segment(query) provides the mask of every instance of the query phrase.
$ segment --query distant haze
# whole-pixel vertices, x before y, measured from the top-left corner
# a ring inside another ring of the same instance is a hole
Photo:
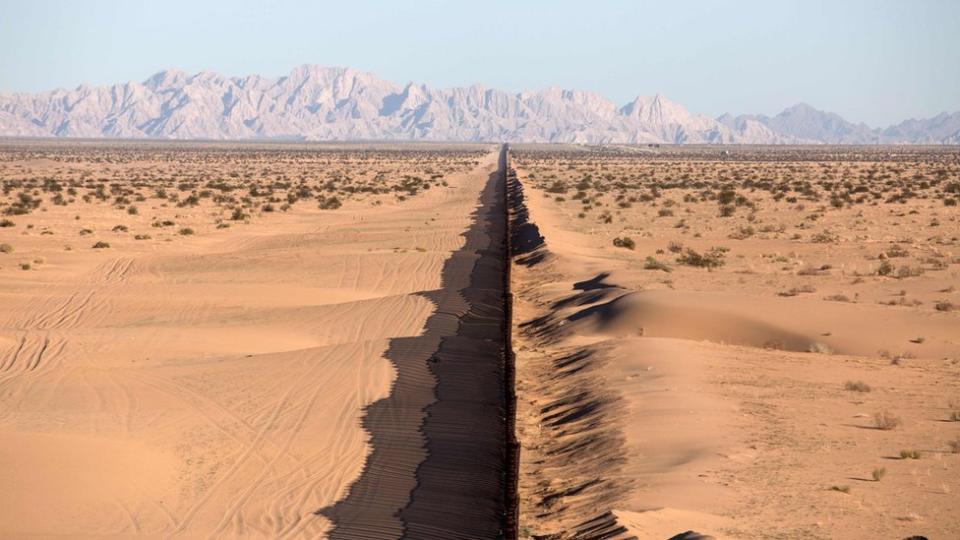
[[[0,94],[0,136],[37,137],[216,139],[397,140],[608,143],[809,144],[960,144],[960,112],[942,113],[928,119],[906,121],[880,130],[849,122],[838,115],[799,103],[772,117],[764,115],[723,115],[713,118],[695,114],[664,96],[638,96],[621,106],[596,93],[553,87],[534,92],[513,93],[480,85],[444,89],[410,83],[400,86],[370,73],[346,68],[303,65],[280,77],[227,77],[211,71],[189,74],[176,69],[159,72],[144,81],[35,93]]]
[[[694,113],[716,118],[724,113],[773,115],[801,101],[873,128],[960,109],[960,3],[954,0],[900,1],[740,1],[736,2],[536,1],[443,2],[436,0],[364,2],[276,1],[272,2],[167,0],[162,2],[4,0],[0,22],[0,93],[39,91],[144,80],[159,68],[174,67],[192,73],[208,70],[228,76],[283,76],[300,64],[351,66],[401,84],[412,79],[440,89],[479,83],[512,92],[557,86],[595,92],[623,105],[638,95],[668,95]]]

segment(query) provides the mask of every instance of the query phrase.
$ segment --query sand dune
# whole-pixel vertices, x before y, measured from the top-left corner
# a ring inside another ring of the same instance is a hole
[[[663,262],[669,242],[691,242],[699,251],[727,233],[694,206],[676,228],[623,203],[615,213],[610,186],[627,184],[600,156],[525,150],[516,162],[523,208],[516,211],[521,250],[514,257],[515,326],[517,351],[518,431],[523,449],[521,464],[521,527],[535,536],[555,538],[697,538],[696,532],[719,538],[951,537],[960,527],[950,507],[957,485],[957,458],[948,445],[954,425],[946,420],[960,390],[955,370],[960,347],[957,316],[917,301],[913,309],[888,306],[883,277],[868,278],[852,247],[790,244],[790,271],[812,275],[817,289],[839,292],[852,281],[862,293],[843,301],[795,292],[776,294],[791,287],[791,277],[778,277],[769,252],[784,249],[773,239],[744,240],[732,245],[730,269],[689,269],[678,265],[650,264],[647,254]],[[951,269],[885,285],[904,289],[897,296],[931,301],[953,292],[957,273]],[[887,411],[902,423],[893,430],[876,429],[874,414]],[[566,172],[582,191],[571,202],[557,185]],[[613,246],[611,240],[628,232],[636,239],[635,252]],[[889,235],[893,220],[880,219],[864,235]],[[950,252],[916,242],[912,249],[950,259]],[[919,460],[900,459],[900,451],[916,447]],[[631,175],[642,166],[625,162],[622,170]],[[601,215],[599,221],[584,215],[591,206]],[[853,383],[866,385],[866,391],[849,390]]]
[[[37,152],[28,144],[0,163],[7,189],[0,204],[16,221],[0,229],[0,483],[0,537],[500,538],[513,532],[512,502],[518,498],[519,536],[559,540],[954,536],[960,526],[952,506],[960,441],[952,430],[960,413],[955,257],[957,215],[936,203],[949,163],[937,152],[896,159],[789,153],[789,166],[765,154],[711,161],[702,148],[663,156],[653,150],[628,155],[604,149],[520,150],[508,175],[506,151],[421,148],[315,150],[294,145],[236,152],[228,147],[59,147]],[[513,488],[514,436],[520,446],[516,495]]]
[[[610,392],[601,375],[606,358],[592,346],[574,345],[559,336],[565,328],[559,314],[565,307],[603,298],[609,287],[599,281],[578,286],[583,292],[550,302],[543,297],[543,285],[562,281],[564,276],[535,222],[531,220],[524,190],[513,171],[509,174],[514,263],[513,286],[517,392],[517,437],[521,445],[519,473],[520,530],[535,537],[589,539],[631,538],[612,512],[629,493],[631,481],[621,472],[627,456],[623,432],[624,408],[618,393]]]
[[[366,407],[396,393],[404,372],[391,351],[420,339],[436,340],[433,321],[442,321],[440,335],[455,334],[458,316],[476,311],[477,300],[463,294],[476,253],[465,235],[499,156],[494,151],[470,172],[447,175],[446,183],[400,203],[377,204],[348,203],[338,210],[293,209],[245,227],[139,244],[113,240],[113,249],[65,251],[53,237],[3,232],[3,240],[15,243],[18,255],[46,261],[30,273],[5,264],[0,276],[0,479],[5,488],[0,513],[0,536],[44,536],[97,537],[322,537],[336,524],[319,512],[356,490],[372,441],[360,423]],[[29,221],[54,231],[70,228],[74,210],[54,208],[46,215],[18,219],[17,232]],[[84,223],[112,223],[111,208],[85,208]],[[463,275],[447,276],[451,256],[470,259]],[[402,436],[415,438],[421,457],[425,456],[417,424]],[[418,391],[432,402],[433,379]],[[413,459],[409,478],[422,459]],[[498,413],[480,416],[500,422]]]

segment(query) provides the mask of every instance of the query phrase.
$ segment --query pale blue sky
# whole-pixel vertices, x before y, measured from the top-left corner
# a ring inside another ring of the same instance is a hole
[[[713,116],[728,111],[773,114],[799,101],[875,126],[960,109],[960,0],[704,1],[667,2],[585,0],[444,2],[439,0],[399,1],[242,1],[0,0],[0,92],[41,90],[144,79],[163,68],[176,67],[191,73],[207,69],[230,75],[282,75],[301,63],[348,66],[368,71],[399,84],[414,81],[445,87],[478,83],[511,91],[557,86],[595,91],[621,104],[640,94],[661,93],[695,111]]]

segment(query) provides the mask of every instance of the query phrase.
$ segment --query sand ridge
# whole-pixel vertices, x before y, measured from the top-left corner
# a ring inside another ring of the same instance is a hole
[[[512,168],[508,175],[511,204],[511,220],[514,302],[514,324],[517,379],[517,437],[521,445],[519,473],[520,530],[528,536],[563,539],[633,539],[612,513],[630,490],[630,482],[621,471],[626,458],[623,431],[623,406],[617,393],[609,390],[604,379],[598,375],[607,359],[598,348],[572,344],[545,330],[567,306],[588,304],[604,296],[610,286],[600,278],[575,284],[573,294],[550,302],[543,299],[543,284],[561,282],[565,277],[555,266],[558,262],[536,223],[530,219],[523,188]]]
[[[601,149],[577,152],[514,148],[513,161],[524,190],[526,220],[536,228],[531,252],[514,260],[518,344],[518,401],[526,407],[528,423],[520,435],[528,459],[548,449],[557,436],[538,437],[552,428],[541,411],[556,396],[544,381],[567,372],[586,373],[610,407],[590,402],[590,412],[610,417],[595,420],[623,441],[622,462],[597,472],[581,466],[588,457],[523,460],[531,482],[521,486],[531,504],[520,521],[533,535],[585,536],[564,513],[575,516],[590,493],[564,490],[565,483],[624,485],[624,492],[580,515],[612,514],[617,527],[638,538],[667,538],[690,529],[719,538],[951,537],[960,526],[949,508],[956,488],[956,424],[948,419],[957,404],[958,322],[950,300],[956,289],[956,212],[932,193],[949,186],[929,179],[956,168],[945,152],[892,154],[890,162],[879,149],[848,162],[849,151],[747,148],[734,158],[709,158],[710,149],[673,148],[630,157]],[[837,203],[804,209],[789,190],[766,199],[761,190],[774,185],[780,170],[811,206],[819,189],[832,189]],[[861,192],[864,186],[888,198],[842,199],[842,189]],[[592,350],[589,362],[577,355],[559,363],[563,351]],[[804,181],[811,172],[824,174],[813,186]],[[727,197],[736,210],[716,208]],[[572,465],[573,474],[552,474]]]

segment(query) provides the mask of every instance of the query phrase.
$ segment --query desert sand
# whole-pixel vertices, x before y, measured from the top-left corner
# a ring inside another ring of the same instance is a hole
[[[954,150],[798,148],[616,148],[586,150],[543,146],[513,148],[523,205],[513,231],[518,248],[513,275],[520,468],[521,532],[534,537],[587,538],[666,538],[689,530],[719,538],[951,538],[960,535],[955,496],[960,488],[960,318],[957,311],[959,210],[955,207],[959,167]]]
[[[424,335],[438,305],[434,295],[460,297],[442,275],[448,259],[469,241],[465,235],[499,157],[493,146],[347,146],[67,143],[58,144],[14,142],[0,152],[7,224],[0,231],[0,340],[0,537],[323,537],[335,526],[326,512],[356,484],[371,453],[371,436],[362,425],[366,407],[390,396],[399,374],[387,352],[392,343]],[[429,404],[436,381],[430,378],[417,390]],[[403,435],[423,444],[416,425]]]
[[[512,435],[519,440],[519,538],[669,538],[689,530],[717,538],[950,538],[960,534],[955,501],[960,485],[960,273],[960,164],[950,148],[531,146],[513,148],[508,177],[505,149],[492,145],[353,145],[8,141],[0,146],[0,435],[0,537],[496,538],[511,532]],[[514,364],[506,350],[509,307]]]

